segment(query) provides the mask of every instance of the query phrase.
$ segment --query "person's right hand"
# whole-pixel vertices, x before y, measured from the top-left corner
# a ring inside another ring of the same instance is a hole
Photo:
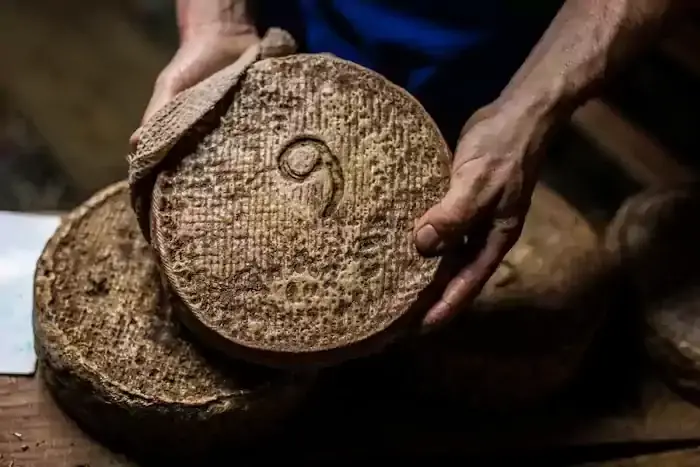
[[[180,92],[196,84],[236,61],[247,48],[259,41],[259,37],[255,33],[234,35],[216,30],[192,31],[183,42],[169,64],[165,67],[156,80],[152,96],[142,118],[141,125],[149,119],[159,109],[167,103]],[[132,146],[136,144],[138,140],[139,130],[135,130],[130,139]]]

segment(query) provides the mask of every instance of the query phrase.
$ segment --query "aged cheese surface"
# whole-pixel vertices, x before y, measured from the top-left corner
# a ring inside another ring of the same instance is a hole
[[[649,353],[669,382],[696,403],[700,402],[700,277],[697,265],[700,258],[697,248],[700,225],[695,220],[700,210],[700,199],[696,187],[688,185],[669,189],[652,190],[640,193],[624,203],[609,228],[607,238],[608,246],[619,256],[620,264],[628,279],[629,295],[640,309],[644,322],[642,327],[644,342]]]
[[[271,364],[323,361],[332,363],[381,346],[381,336],[389,336],[433,279],[439,260],[421,258],[412,241],[413,222],[445,194],[448,184],[449,150],[433,121],[413,98],[378,75],[349,62],[323,55],[297,55],[260,60],[249,66],[229,96],[230,104],[208,131],[201,127],[185,136],[170,158],[175,161],[158,174],[151,203],[151,237],[173,291],[183,301],[183,320],[206,342],[238,356]]]
[[[38,264],[35,288],[35,333],[41,371],[53,393],[68,412],[91,431],[137,449],[158,450],[160,455],[193,452],[221,443],[233,443],[263,431],[287,413],[303,396],[308,383],[288,373],[229,362],[223,365],[204,355],[184,337],[171,317],[171,308],[167,298],[161,291],[159,274],[149,246],[142,237],[130,206],[127,183],[119,183],[101,192],[70,214],[49,242]]]

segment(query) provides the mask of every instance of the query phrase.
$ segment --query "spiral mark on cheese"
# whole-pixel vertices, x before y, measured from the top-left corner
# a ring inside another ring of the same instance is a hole
[[[277,159],[278,168],[283,177],[293,182],[302,182],[306,180],[314,173],[320,170],[326,170],[331,184],[331,193],[321,212],[321,217],[327,217],[335,210],[341,199],[344,189],[344,176],[338,158],[333,154],[328,145],[318,138],[309,136],[300,136],[287,143],[280,152]]]

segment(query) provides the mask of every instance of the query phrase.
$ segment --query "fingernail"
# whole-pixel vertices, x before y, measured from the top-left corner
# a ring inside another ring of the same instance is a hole
[[[421,252],[425,254],[438,254],[445,248],[445,244],[433,226],[429,224],[427,224],[419,229],[415,239],[416,245]]]
[[[132,134],[129,139],[129,142],[132,147],[132,150],[135,150],[135,146],[138,144],[140,137],[140,128],[137,128]]]

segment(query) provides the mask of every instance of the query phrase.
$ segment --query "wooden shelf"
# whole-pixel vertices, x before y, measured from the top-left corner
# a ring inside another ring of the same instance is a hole
[[[572,118],[572,124],[576,130],[601,152],[603,156],[610,158],[626,172],[630,177],[644,185],[653,186],[666,186],[686,181],[692,178],[693,172],[679,163],[657,142],[650,136],[622,117],[620,113],[601,100],[596,99],[589,102],[576,111]]]

